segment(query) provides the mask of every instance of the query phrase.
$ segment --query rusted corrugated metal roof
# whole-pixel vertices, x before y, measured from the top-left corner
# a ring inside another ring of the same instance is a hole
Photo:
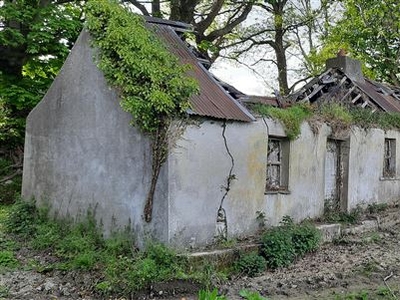
[[[390,87],[374,81],[365,78],[365,83],[355,82],[356,85],[365,93],[370,96],[373,101],[385,111],[390,112],[400,112],[400,101],[393,96],[394,92]]]
[[[200,93],[190,98],[192,113],[198,115],[222,119],[251,122],[255,120],[251,113],[237,101],[230,96],[218,83],[206,69],[201,65],[185,43],[182,41],[173,28],[164,24],[152,24],[150,25],[154,30],[155,34],[163,41],[168,49],[179,58],[180,62],[185,64],[189,64],[193,67],[187,72],[189,76],[197,80],[200,89]]]
[[[254,104],[257,103],[269,105],[273,106],[278,107],[279,105],[278,101],[276,97],[266,96],[247,95],[239,98],[240,101],[244,103],[250,103]]]
[[[400,112],[400,88],[393,87],[376,82],[363,77],[357,80],[339,68],[331,68],[328,69],[323,73],[313,79],[298,91],[289,96],[289,99],[294,102],[301,102],[308,101],[311,103],[318,101],[333,101],[344,102],[348,104],[365,108],[366,107],[377,111],[377,109],[388,112]]]

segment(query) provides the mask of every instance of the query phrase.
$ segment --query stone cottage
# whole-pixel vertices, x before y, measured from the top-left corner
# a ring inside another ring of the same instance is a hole
[[[180,37],[181,32],[188,29],[183,23],[148,18],[157,35],[180,60],[193,66],[189,74],[199,82],[200,94],[191,98],[190,122],[179,139],[174,144],[160,174],[155,195],[152,221],[147,223],[142,216],[151,177],[151,153],[149,139],[130,125],[131,116],[121,109],[116,92],[108,86],[103,75],[94,62],[88,32],[82,32],[59,74],[43,99],[30,114],[27,120],[22,197],[29,198],[34,197],[38,204],[49,203],[52,212],[59,217],[82,218],[90,210],[107,235],[116,230],[130,230],[140,246],[149,237],[179,248],[209,244],[220,236],[232,238],[251,234],[258,230],[257,216],[264,214],[268,225],[276,225],[284,215],[289,215],[297,221],[309,217],[317,217],[323,213],[325,198],[335,198],[343,211],[353,208],[359,203],[370,203],[397,199],[400,191],[400,181],[397,175],[400,167],[396,154],[400,137],[400,132],[394,131],[352,129],[347,137],[333,137],[330,127],[324,124],[318,133],[313,132],[308,123],[302,123],[300,137],[293,141],[288,141],[283,127],[279,122],[266,118],[257,118],[243,105],[248,102],[260,102],[278,106],[275,98],[247,96],[213,77],[205,68],[205,64]],[[354,62],[348,58],[340,58],[321,75],[292,96],[292,100],[314,102],[336,91],[346,91],[342,101],[350,100],[353,104],[389,111],[400,111],[398,93],[366,80],[348,66]]]

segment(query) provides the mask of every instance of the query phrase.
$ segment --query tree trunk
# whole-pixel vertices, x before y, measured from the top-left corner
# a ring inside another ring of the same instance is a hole
[[[160,0],[153,0],[151,5],[152,9],[152,15],[153,17],[157,17],[161,18],[162,16],[160,6]]]
[[[196,5],[201,1],[198,0],[171,0],[170,4],[171,8],[170,20],[179,21],[190,24],[194,24],[194,14]]]
[[[284,43],[283,17],[283,7],[275,6],[274,9],[274,17],[275,33],[274,50],[276,55],[278,72],[278,80],[280,92],[283,95],[288,95],[289,91],[287,76],[287,67],[286,52],[285,54],[286,49]]]
[[[152,175],[150,187],[147,195],[144,210],[144,218],[147,223],[151,222],[152,218],[153,207],[154,197],[155,192],[162,165],[163,165],[167,158],[168,152],[168,139],[167,137],[169,125],[167,122],[162,122],[159,126],[158,130],[154,135],[152,141]]]

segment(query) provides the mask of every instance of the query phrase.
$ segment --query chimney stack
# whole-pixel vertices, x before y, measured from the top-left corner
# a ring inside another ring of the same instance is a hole
[[[360,61],[351,58],[343,55],[339,55],[343,52],[339,51],[338,56],[334,58],[331,58],[326,61],[326,69],[333,68],[339,69],[343,71],[349,78],[353,80],[361,83],[365,82],[365,80],[361,69],[361,65]]]

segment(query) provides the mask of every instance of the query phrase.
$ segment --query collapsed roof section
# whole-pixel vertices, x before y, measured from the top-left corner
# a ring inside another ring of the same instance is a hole
[[[355,106],[365,108],[369,108],[373,111],[378,110],[388,112],[400,112],[400,88],[391,86],[373,81],[363,77],[360,64],[358,61],[345,56],[340,56],[327,61],[327,71],[316,77],[295,93],[288,97],[291,102],[307,102],[312,103],[317,102],[335,102],[351,106]]]
[[[206,68],[208,62],[198,55],[196,50],[183,40],[184,36],[184,32],[190,31],[191,27],[180,22],[168,21],[155,18],[146,18],[148,24],[153,30],[156,36],[166,45],[167,49],[177,56],[180,62],[184,64],[188,64],[192,66],[188,73],[188,75],[197,80],[200,91],[198,95],[193,95],[190,99],[191,107],[190,114],[228,120],[250,122],[255,120],[251,113],[225,90]]]

